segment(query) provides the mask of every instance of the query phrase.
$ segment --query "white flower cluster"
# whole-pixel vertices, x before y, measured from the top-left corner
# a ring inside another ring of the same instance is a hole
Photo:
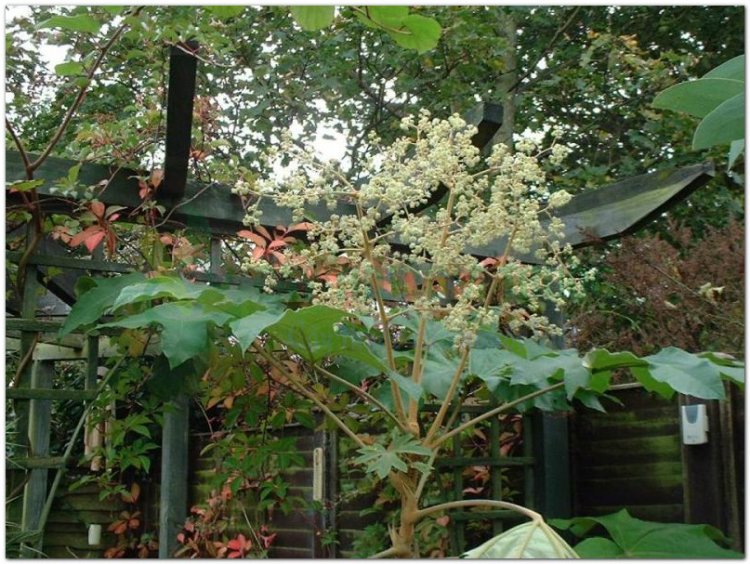
[[[401,121],[401,128],[408,133],[366,163],[365,182],[357,187],[335,163],[318,161],[311,147],[300,146],[288,135],[284,136],[280,147],[266,156],[270,166],[281,152],[291,158],[294,166],[281,180],[272,175],[253,184],[239,181],[233,191],[244,196],[257,195],[244,221],[249,224],[257,222],[259,198],[271,198],[276,204],[291,208],[296,222],[305,218],[305,207],[325,203],[333,212],[326,221],[316,221],[308,232],[309,246],[291,259],[282,274],[300,277],[305,271],[316,301],[359,311],[371,311],[374,297],[387,287],[388,272],[404,264],[420,274],[420,297],[408,296],[416,308],[442,318],[446,326],[457,333],[457,346],[470,346],[478,327],[506,320],[513,329],[524,325],[536,333],[552,329],[542,314],[546,302],[562,307],[567,297],[581,290],[581,282],[572,277],[565,265],[573,260],[570,248],[561,244],[565,227],[551,213],[571,199],[565,191],[550,191],[538,158],[543,154],[532,141],[519,141],[515,154],[504,145],[495,146],[483,165],[479,150],[470,143],[477,130],[455,114],[446,120],[434,119],[426,111]],[[454,303],[442,304],[434,297],[432,285],[437,280],[454,280],[461,289]],[[341,265],[335,284],[310,276],[322,263]],[[546,154],[552,164],[563,162],[569,150],[556,142]],[[475,256],[490,248],[496,260],[481,264]],[[274,274],[254,261],[246,264],[246,270]],[[493,288],[502,289],[488,299],[485,292],[494,279]],[[542,264],[525,264],[529,257]],[[438,203],[423,210],[428,202]]]

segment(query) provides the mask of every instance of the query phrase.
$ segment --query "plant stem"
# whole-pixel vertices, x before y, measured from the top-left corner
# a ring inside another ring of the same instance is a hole
[[[16,133],[10,122],[6,116],[5,120],[6,128],[10,134],[12,139],[18,150],[22,159],[27,177],[28,180],[32,180],[33,171],[30,166],[30,162],[26,151],[20,139]]]
[[[521,403],[560,388],[564,386],[564,382],[560,382],[546,388],[533,392],[515,400],[503,404],[468,421],[460,425],[454,429],[438,438],[429,446],[434,448],[456,435],[484,420],[494,416]]]
[[[382,296],[374,272],[370,275],[370,284],[377,304],[379,317],[382,325],[382,330],[388,363],[391,370],[396,371],[396,366],[393,351],[393,345],[390,332],[390,325]],[[396,382],[391,379],[390,384],[396,415],[400,421],[406,421],[400,390]],[[362,229],[363,245],[363,250],[365,257],[370,264],[374,267],[375,263],[372,256],[371,247],[371,242],[365,229]],[[359,201],[357,199],[356,204],[356,210],[359,221],[362,222],[364,214]]]
[[[491,506],[515,511],[524,515],[535,521],[543,521],[542,515],[527,508],[513,503],[495,500],[463,500],[443,503],[416,511],[413,515],[415,521],[423,518],[433,513],[440,512],[445,510],[465,507],[480,506]]]
[[[449,389],[431,426],[425,438],[425,444],[429,445],[432,439],[439,429],[449,409],[456,391],[460,382],[461,376],[467,364],[470,349],[466,347],[463,352],[458,366],[452,378]]]
[[[392,556],[396,556],[399,554],[399,550],[394,547],[390,547],[374,555],[368,557],[368,559],[377,559],[384,558]]]
[[[290,386],[298,393],[309,399],[319,408],[348,436],[362,449],[367,445],[337,416],[322,402],[313,393],[306,389],[303,383],[297,381],[296,377],[292,375],[289,371],[268,352],[261,348],[253,346],[253,350],[265,359],[282,373],[293,386]],[[282,381],[278,383],[284,384]]]
[[[420,384],[422,377],[422,359],[427,319],[423,313],[420,317],[420,321],[417,334],[414,356],[414,362],[412,370],[412,379],[415,384]],[[418,403],[416,399],[410,398],[409,402],[408,417],[409,425],[418,435],[419,431],[418,418]]]
[[[317,365],[314,365],[314,369],[330,379],[347,387],[381,410],[399,426],[399,428],[405,432],[409,432],[408,428],[404,426],[402,422],[383,404],[373,396],[364,390],[357,386],[323,368]]]

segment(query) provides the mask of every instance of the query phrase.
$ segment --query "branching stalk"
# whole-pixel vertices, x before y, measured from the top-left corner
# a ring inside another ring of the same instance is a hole
[[[545,388],[534,392],[521,397],[517,399],[503,404],[464,423],[433,441],[430,448],[434,448],[458,434],[486,419],[490,418],[519,404],[544,394],[551,392],[564,386],[564,382],[560,382]]]
[[[441,512],[446,510],[466,507],[483,506],[488,506],[515,511],[524,515],[537,522],[543,522],[542,516],[538,513],[522,506],[508,502],[495,500],[462,500],[443,503],[416,511],[413,515],[415,521],[423,518],[434,513]]]
[[[314,369],[328,378],[338,383],[347,387],[373,405],[377,407],[393,421],[403,432],[409,432],[407,426],[406,428],[400,420],[381,402],[376,398],[364,390],[357,386],[323,368],[317,365],[314,365]]]
[[[311,400],[320,409],[348,436],[362,449],[367,445],[335,414],[322,402],[300,382],[279,362],[270,354],[262,348],[253,346],[253,350],[261,356],[281,372],[292,384],[296,392]]]

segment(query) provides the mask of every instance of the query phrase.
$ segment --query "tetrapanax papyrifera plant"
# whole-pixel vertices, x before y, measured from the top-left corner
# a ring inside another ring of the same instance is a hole
[[[559,162],[567,151],[558,145],[541,152],[529,141],[519,143],[515,154],[499,145],[484,159],[470,141],[476,130],[455,115],[446,121],[434,120],[426,113],[401,123],[408,134],[367,162],[361,182],[352,181],[340,165],[319,160],[311,149],[285,136],[280,147],[267,155],[268,179],[241,178],[233,189],[246,203],[248,229],[237,234],[248,247],[244,270],[265,280],[265,294],[248,287],[226,289],[162,275],[147,277],[140,273],[91,281],[60,332],[64,334],[112,312],[116,319],[99,327],[160,328],[160,347],[171,371],[209,374],[221,381],[246,365],[239,375],[242,385],[253,386],[253,374],[304,397],[357,447],[356,459],[371,479],[387,480],[397,493],[401,510],[390,532],[392,545],[379,556],[413,557],[420,554],[414,531],[420,520],[453,508],[483,505],[519,511],[532,519],[531,531],[547,531],[537,513],[507,502],[488,500],[458,500],[425,507],[424,490],[442,445],[479,423],[516,407],[564,408],[572,398],[601,409],[596,396],[607,390],[613,370],[627,368],[649,390],[668,397],[676,391],[714,400],[724,396],[722,376],[742,382],[742,368],[729,359],[709,354],[700,356],[669,348],[647,358],[595,349],[581,358],[575,350],[553,350],[537,340],[519,340],[503,334],[525,328],[538,337],[558,331],[543,314],[547,303],[559,307],[582,286],[567,268],[576,261],[562,241],[563,226],[553,212],[569,200],[567,193],[550,191],[539,163],[540,157]],[[292,209],[293,226],[276,228],[273,236],[260,222],[264,199]],[[458,418],[465,400],[484,402],[487,410],[466,421]],[[306,286],[310,299],[285,292]],[[550,546],[559,547],[562,541],[550,536]],[[482,261],[472,254],[484,249]],[[425,408],[428,403],[440,406],[434,411]]]
[[[453,337],[453,350],[440,352],[454,360],[445,367],[451,374],[446,388],[437,393],[442,407],[430,422],[421,418],[419,398],[403,399],[396,380],[391,380],[394,428],[391,442],[416,461],[421,456],[434,457],[446,432],[446,419],[450,407],[455,405],[468,370],[469,356],[480,329],[495,328],[501,323],[513,330],[525,327],[538,336],[559,331],[543,314],[547,303],[559,308],[571,294],[580,292],[580,281],[571,275],[565,263],[574,261],[570,248],[562,244],[563,223],[550,213],[571,199],[565,191],[550,192],[539,160],[545,156],[558,165],[568,150],[557,143],[547,152],[538,151],[531,141],[520,142],[516,153],[498,144],[485,159],[471,141],[478,130],[455,114],[446,120],[434,119],[424,110],[417,119],[405,118],[400,125],[407,134],[366,162],[362,185],[351,181],[338,163],[320,161],[312,146],[298,145],[290,134],[283,137],[281,146],[267,153],[267,164],[273,168],[281,154],[291,159],[291,169],[258,181],[238,181],[233,191],[249,201],[245,223],[249,226],[261,223],[261,202],[266,198],[291,209],[294,221],[310,219],[304,208],[324,202],[332,211],[348,205],[349,213],[334,213],[326,221],[311,222],[307,230],[309,244],[303,249],[284,248],[284,258],[276,266],[251,254],[242,266],[246,272],[266,274],[266,291],[272,291],[278,277],[299,278],[324,266],[339,265],[335,281],[308,280],[314,303],[373,317],[373,326],[381,333],[387,369],[429,389],[444,388],[426,380],[425,364],[433,363],[440,346],[429,336],[438,326]],[[394,483],[402,496],[402,526],[394,535],[394,554],[407,555],[412,553],[413,520],[420,494],[419,477],[427,473],[395,457],[392,465],[379,466],[382,446],[362,448],[359,460]],[[413,321],[413,358],[400,364],[394,343],[408,319]],[[496,258],[481,260],[472,255],[472,250],[490,245],[497,249]],[[441,186],[445,193],[436,207],[424,209]],[[395,292],[399,276],[403,277],[404,292]],[[521,257],[533,257],[536,266],[522,262]]]

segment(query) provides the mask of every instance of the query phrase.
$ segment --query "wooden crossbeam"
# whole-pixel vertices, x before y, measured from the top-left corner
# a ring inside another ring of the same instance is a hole
[[[566,225],[566,240],[574,247],[582,247],[602,239],[609,239],[635,231],[710,180],[714,174],[713,163],[707,162],[700,164],[631,177],[608,186],[577,195],[557,214]],[[232,194],[229,186],[216,186],[201,193],[202,185],[188,182],[184,197],[179,202],[172,219],[192,229],[219,235],[234,235],[244,227],[242,221],[244,214],[239,198]],[[138,181],[131,177],[142,173],[130,170],[120,170],[99,197],[106,205],[122,205],[133,209],[140,204]],[[51,156],[37,172],[37,177],[48,181],[38,189],[45,209],[63,212],[67,209],[49,190],[56,179],[66,176],[68,169],[79,163]],[[278,207],[269,202],[262,205],[263,222],[265,226],[288,225],[293,222],[290,210]],[[78,175],[82,184],[93,185],[110,176],[112,171],[104,165],[85,164]],[[6,152],[6,180],[11,181],[26,178],[18,152],[10,150]],[[308,217],[322,221],[332,214],[347,215],[355,212],[352,205],[341,204],[332,212],[322,205],[307,208]],[[504,247],[504,241],[499,239],[486,246],[468,249],[478,257],[498,256]],[[533,256],[521,257],[529,262],[538,262]]]

